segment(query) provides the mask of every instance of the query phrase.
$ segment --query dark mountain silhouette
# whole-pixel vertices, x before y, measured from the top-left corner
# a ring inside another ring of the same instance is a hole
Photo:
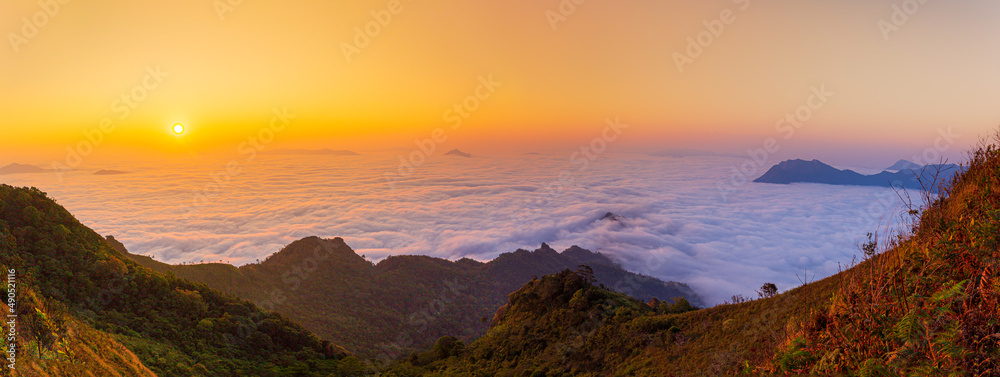
[[[0,175],[9,174],[21,174],[38,173],[42,173],[50,171],[49,169],[45,169],[34,165],[26,164],[11,163],[11,164],[1,167],[0,168]]]
[[[116,170],[106,169],[101,169],[103,170],[99,170],[94,173],[96,175],[115,175],[130,174],[130,172]]]
[[[809,161],[798,159],[784,161],[774,166],[753,182],[784,184],[799,182],[844,185],[898,187],[917,190],[927,188],[935,191],[937,187],[930,187],[936,178],[939,183],[948,181],[963,168],[955,164],[935,165],[928,165],[919,169],[905,169],[894,173],[886,171],[872,175],[865,175],[849,170],[840,170],[816,160]]]
[[[463,152],[457,149],[453,149],[445,153],[445,155],[457,156],[461,157],[465,157],[467,158],[472,157],[472,155],[468,153]]]
[[[886,168],[885,170],[893,171],[897,171],[911,169],[919,169],[923,166],[904,159],[900,159],[895,163],[891,166]]]
[[[325,239],[310,237],[296,241],[259,263],[236,267],[226,264],[168,265],[144,256],[128,254],[124,247],[109,237],[108,242],[137,262],[154,270],[175,275],[249,300],[265,308],[271,308],[301,323],[321,336],[346,347],[352,352],[382,357],[392,357],[418,350],[444,334],[470,340],[485,333],[487,325],[483,318],[491,318],[496,309],[505,303],[508,295],[535,277],[583,265],[591,266],[598,283],[645,300],[655,297],[666,300],[684,296],[698,305],[701,301],[690,288],[680,283],[668,282],[628,272],[604,255],[573,246],[560,253],[545,244],[535,251],[520,250],[502,254],[492,261],[484,263],[469,259],[454,261],[424,256],[391,256],[375,265],[356,254],[341,238]]]
[[[348,156],[361,155],[358,153],[347,150],[334,150],[323,148],[325,149],[277,149],[270,151],[263,152],[263,154],[280,155],[329,155]]]

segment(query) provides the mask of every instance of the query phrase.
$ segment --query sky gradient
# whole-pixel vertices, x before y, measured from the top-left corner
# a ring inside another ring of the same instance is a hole
[[[202,1],[142,2],[119,1],[5,1],[0,22],[7,43],[0,51],[4,138],[0,138],[0,162],[63,160],[68,150],[91,138],[96,156],[231,152],[266,129],[277,108],[295,116],[274,138],[273,146],[364,150],[414,149],[413,140],[428,138],[437,127],[446,130],[447,146],[489,153],[575,148],[599,136],[607,118],[618,117],[632,128],[615,146],[617,151],[645,151],[682,147],[736,153],[761,146],[766,138],[778,138],[786,152],[860,166],[869,159],[888,160],[931,147],[940,130],[951,126],[966,146],[997,125],[996,104],[1000,98],[1000,3],[993,1],[938,2],[870,1],[804,2],[792,1],[526,1],[377,1],[321,2]],[[790,138],[775,123],[806,105],[815,87],[834,94],[814,110]],[[174,123],[183,123],[188,131],[178,137],[169,131]],[[94,134],[105,118],[113,122],[99,137]],[[452,129],[457,114],[463,123]]]

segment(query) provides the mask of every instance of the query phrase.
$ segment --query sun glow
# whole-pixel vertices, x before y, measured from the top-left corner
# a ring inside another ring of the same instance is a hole
[[[173,128],[172,128],[174,133],[179,135],[182,134],[185,130],[184,126],[183,125],[178,123],[173,126]]]

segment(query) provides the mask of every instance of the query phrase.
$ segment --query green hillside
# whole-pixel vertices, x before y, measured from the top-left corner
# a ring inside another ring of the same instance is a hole
[[[746,374],[798,374],[880,376],[917,375],[1000,376],[1000,151],[995,144],[972,152],[968,170],[945,185],[942,197],[931,200],[922,212],[913,209],[914,223],[911,236],[873,237],[861,247],[866,260],[838,274],[768,298],[692,311],[679,304],[654,307],[588,284],[584,274],[569,271],[535,280],[511,296],[508,304],[499,311],[486,335],[468,345],[442,337],[434,347],[395,364],[387,375],[480,376],[650,376]]]
[[[153,271],[130,260],[112,249],[102,237],[80,223],[69,213],[39,190],[0,185],[0,264],[6,269],[14,269],[16,277],[17,361],[13,370],[4,365],[6,375],[54,375],[79,376],[83,370],[98,375],[224,376],[339,375],[345,352],[280,315],[262,311],[249,302],[230,298],[205,286]]]
[[[46,305],[32,289],[20,290],[19,299],[14,306],[30,307],[34,313],[20,318],[16,328],[15,344],[19,347],[14,350],[16,361],[14,369],[4,367],[2,375],[7,376],[83,376],[87,375],[108,376],[156,376],[153,372],[144,365],[138,357],[109,334],[96,330],[65,312],[57,305]],[[5,302],[0,308],[5,313],[10,313],[10,307]],[[8,352],[10,343],[4,342],[4,354]],[[9,333],[9,326],[5,326],[5,334]]]
[[[356,254],[341,238],[325,239],[310,237],[296,241],[259,263],[235,267],[225,264],[168,265],[144,256],[131,254],[111,236],[107,242],[124,255],[149,268],[190,280],[251,301],[261,307],[274,310],[302,324],[315,333],[360,355],[388,360],[404,356],[429,346],[439,337],[449,335],[468,341],[483,335],[495,310],[506,302],[508,295],[536,277],[585,264],[592,267],[597,282],[647,300],[653,297],[668,300],[685,296],[697,305],[699,298],[685,285],[656,279],[628,272],[603,255],[574,246],[560,253],[545,245],[534,251],[520,250],[502,255],[486,264],[466,258],[456,261],[424,256],[392,256],[375,265]]]

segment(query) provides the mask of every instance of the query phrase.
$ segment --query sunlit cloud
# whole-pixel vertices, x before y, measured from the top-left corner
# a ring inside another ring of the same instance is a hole
[[[720,157],[651,157],[607,153],[573,175],[573,182],[551,191],[562,171],[576,167],[562,154],[464,158],[438,155],[391,187],[382,177],[396,165],[395,155],[355,156],[262,156],[191,214],[185,210],[226,161],[178,163],[161,168],[141,164],[108,166],[135,172],[127,175],[97,176],[87,171],[68,172],[61,185],[51,174],[4,176],[6,183],[39,185],[96,232],[115,236],[135,253],[152,255],[164,262],[181,263],[224,260],[238,265],[264,258],[297,239],[309,236],[342,237],[360,254],[376,261],[389,255],[418,254],[454,259],[467,257],[485,261],[520,248],[534,249],[543,241],[560,250],[575,245],[609,254],[632,271],[690,284],[711,302],[718,302],[734,294],[749,295],[764,282],[773,282],[783,291],[797,286],[804,270],[819,277],[831,275],[857,255],[856,245],[863,235],[894,219],[898,203],[890,189],[809,184],[777,185],[752,183],[730,192],[727,201],[720,200],[715,185],[739,159]],[[607,212],[615,213],[614,219],[604,219]]]

